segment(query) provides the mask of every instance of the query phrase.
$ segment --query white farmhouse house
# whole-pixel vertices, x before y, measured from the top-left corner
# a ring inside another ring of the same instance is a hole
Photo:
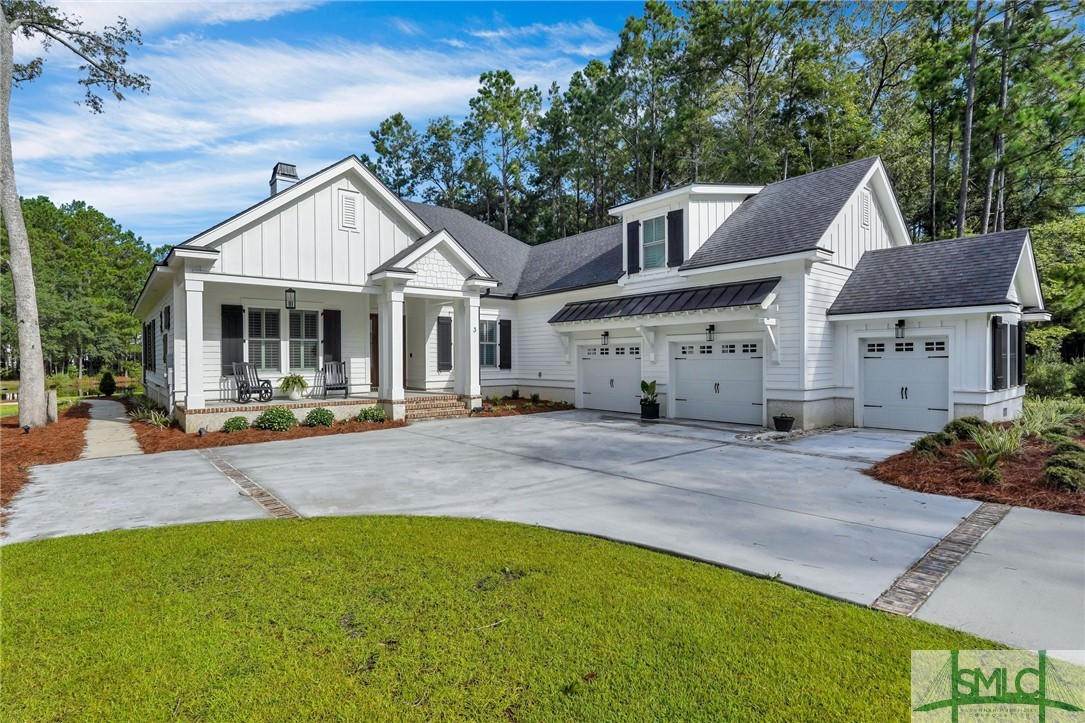
[[[228,415],[256,416],[261,403],[238,404],[232,364],[251,361],[274,386],[287,373],[301,373],[312,385],[295,407],[327,406],[344,418],[366,405],[382,404],[394,419],[461,413],[491,394],[518,390],[586,408],[638,412],[641,380],[657,380],[664,417],[769,425],[773,415],[791,414],[801,429],[834,424],[934,431],[955,416],[976,415],[991,420],[1011,419],[1020,411],[1024,390],[1022,324],[1046,319],[1028,229],[913,245],[881,159],[871,158],[764,186],[695,183],[614,207],[612,226],[531,247],[458,211],[399,200],[353,155],[300,181],[292,165],[276,164],[269,198],[178,245],[151,273],[134,310],[144,320],[144,379],[147,392],[174,413],[186,430],[217,429]],[[330,362],[345,362],[350,388],[325,400],[319,369]]]

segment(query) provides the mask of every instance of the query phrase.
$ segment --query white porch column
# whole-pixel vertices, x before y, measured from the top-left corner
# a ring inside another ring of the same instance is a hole
[[[456,324],[460,330],[457,335],[458,345],[456,380],[456,390],[470,408],[481,406],[479,325],[480,298],[476,292],[463,299],[458,306]]]
[[[204,315],[203,300],[204,282],[186,278],[184,282],[185,296],[185,363],[184,367],[185,385],[185,411],[205,408],[204,387],[204,362],[203,358],[204,346]]]
[[[402,284],[388,285],[379,302],[380,348],[379,397],[384,400],[389,417],[396,420],[403,419],[405,415],[405,396],[403,382],[404,373],[403,354],[405,341],[403,337],[404,295]]]

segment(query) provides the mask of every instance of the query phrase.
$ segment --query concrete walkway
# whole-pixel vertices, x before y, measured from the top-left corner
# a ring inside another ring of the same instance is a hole
[[[124,407],[120,402],[105,400],[87,400],[90,407],[90,420],[85,432],[85,446],[79,458],[83,459],[94,459],[143,454]]]

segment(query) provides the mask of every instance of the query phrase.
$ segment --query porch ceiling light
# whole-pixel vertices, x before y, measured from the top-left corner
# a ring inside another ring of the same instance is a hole
[[[714,324],[713,324],[706,327],[706,341],[710,342],[714,341],[715,335],[715,328]]]
[[[896,322],[895,327],[895,338],[899,339],[904,338],[905,334],[905,323],[906,323],[904,319],[901,319]]]
[[[609,331],[603,331],[601,335],[601,346],[607,346],[609,342]]]
[[[288,288],[285,292],[285,303],[286,309],[291,310],[296,309],[296,291],[292,288]]]

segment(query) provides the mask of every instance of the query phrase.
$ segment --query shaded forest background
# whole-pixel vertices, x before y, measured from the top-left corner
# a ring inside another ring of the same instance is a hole
[[[615,204],[694,181],[762,184],[878,154],[886,164],[916,242],[1008,228],[1032,227],[1047,302],[1055,322],[1029,331],[1030,346],[1048,357],[1085,357],[1085,217],[1077,211],[1085,205],[1085,16],[1081,0],[842,2],[771,1],[668,4],[651,0],[639,16],[629,17],[608,60],[593,60],[563,86],[521,87],[505,69],[486,72],[461,121],[447,115],[415,123],[396,113],[370,132],[375,153],[364,159],[399,196],[457,208],[528,243],[539,243],[612,223],[606,210]],[[59,206],[44,197],[23,200],[37,278],[44,354],[49,371],[78,375],[83,368],[138,366],[140,324],[130,313],[152,263],[163,254],[79,200]],[[5,238],[0,259],[0,367],[9,377],[18,359]]]

